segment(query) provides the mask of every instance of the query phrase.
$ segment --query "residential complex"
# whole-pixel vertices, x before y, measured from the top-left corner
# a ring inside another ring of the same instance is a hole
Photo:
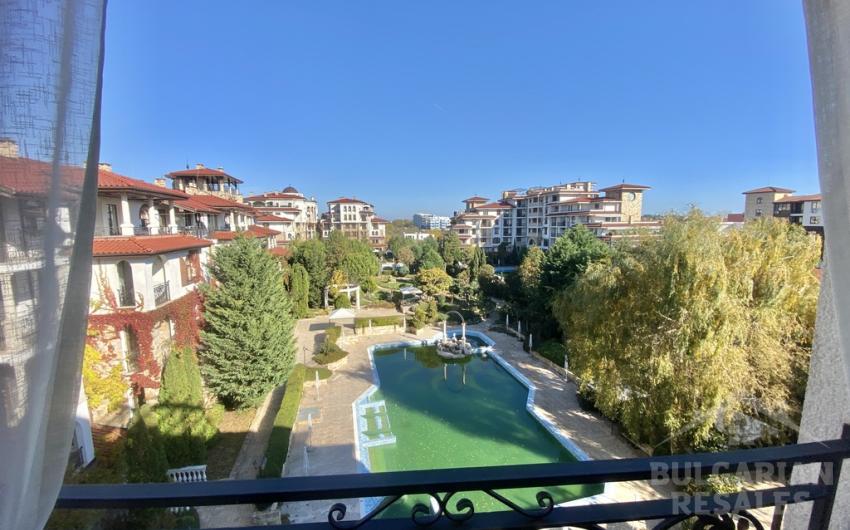
[[[817,194],[794,196],[795,190],[779,187],[769,186],[742,192],[745,196],[745,210],[743,216],[745,220],[751,220],[763,217],[773,217],[786,219],[793,223],[801,225],[808,231],[823,235],[823,221],[821,207],[822,196]]]
[[[257,222],[280,232],[279,241],[283,243],[295,240],[312,239],[316,237],[316,229],[318,222],[318,215],[317,202],[315,198],[307,198],[294,187],[288,186],[280,192],[270,192],[248,197],[245,199],[263,215],[257,218]]]
[[[413,215],[413,222],[416,227],[423,230],[445,230],[450,228],[451,224],[451,218],[447,216],[440,216],[428,213],[417,213]]]
[[[642,221],[642,204],[643,192],[651,188],[642,185],[622,183],[595,191],[593,182],[579,181],[554,186],[504,191],[499,201],[489,203],[487,198],[476,196],[464,200],[465,210],[454,215],[451,228],[465,244],[479,246],[488,251],[494,251],[501,245],[512,247],[539,246],[545,249],[569,228],[582,223],[601,239],[609,240],[630,236],[638,228],[657,229],[660,225],[657,221]]]
[[[359,199],[342,197],[327,203],[328,211],[322,215],[321,223],[322,237],[325,238],[329,236],[331,231],[339,231],[351,238],[366,240],[376,250],[386,249],[386,227],[388,221],[376,216],[373,205]]]

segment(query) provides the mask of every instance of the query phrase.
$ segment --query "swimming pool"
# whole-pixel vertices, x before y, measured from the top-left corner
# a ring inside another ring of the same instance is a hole
[[[372,472],[414,470],[576,461],[584,455],[576,456],[526,409],[530,390],[502,366],[497,358],[475,355],[460,359],[444,359],[438,356],[434,345],[412,344],[379,345],[370,350],[376,379],[379,383],[359,400],[355,408],[359,439],[359,457],[365,468]],[[602,493],[602,485],[574,485],[547,489],[558,504]],[[476,512],[507,509],[481,491],[456,495],[455,499],[468,498],[474,503]],[[413,505],[419,502],[429,505],[429,496],[415,495],[406,497],[386,511],[387,516],[408,517]],[[540,488],[499,491],[522,507],[538,508],[535,496]],[[472,332],[467,334],[468,340],[487,345],[493,343],[485,336]],[[365,504],[366,511],[375,504],[376,500]]]

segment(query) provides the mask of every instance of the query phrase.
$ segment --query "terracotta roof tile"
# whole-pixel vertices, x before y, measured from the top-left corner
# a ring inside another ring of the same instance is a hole
[[[821,201],[822,199],[821,194],[811,194],[809,195],[802,195],[796,196],[790,195],[774,201],[776,203],[789,203],[809,201]]]
[[[133,191],[162,196],[167,198],[182,199],[187,199],[189,195],[181,191],[167,188],[126,176],[110,171],[101,169],[98,173],[98,191]]]
[[[99,237],[94,238],[92,248],[94,257],[119,256],[134,256],[155,255],[175,251],[206,247],[210,246],[213,242],[203,239],[185,235],[165,235],[161,236]]]
[[[345,203],[370,204],[366,202],[355,198],[351,198],[343,197],[335,200],[329,201],[328,200],[328,204]]]
[[[463,200],[462,202],[484,202],[488,200],[489,199],[479,196],[474,196]]]
[[[743,192],[743,194],[768,193],[792,193],[796,190],[772,186],[767,186],[765,187],[758,188]]]
[[[604,192],[610,191],[625,190],[645,190],[652,189],[648,186],[635,184],[624,183],[619,184],[600,189],[599,191]]]

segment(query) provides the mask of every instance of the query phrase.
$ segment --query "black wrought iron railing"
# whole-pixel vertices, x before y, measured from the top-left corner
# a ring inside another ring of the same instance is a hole
[[[62,488],[56,507],[68,509],[132,509],[157,507],[218,505],[328,500],[327,522],[287,525],[305,529],[402,528],[534,528],[565,527],[603,530],[600,524],[645,521],[654,529],[663,530],[686,521],[695,523],[697,528],[719,529],[766,528],[750,511],[762,507],[775,507],[771,528],[779,528],[786,504],[811,503],[810,529],[828,528],[843,460],[850,457],[850,429],[845,427],[843,438],[830,441],[718,453],[583,462],[397,472],[171,484],[69,485]],[[685,496],[629,502],[567,506],[557,506],[547,487],[632,481],[650,481],[658,485],[715,474],[781,472],[801,464],[820,464],[819,479],[814,482],[720,495]],[[434,501],[413,506],[407,519],[387,519],[380,516],[405,495],[427,495]],[[370,512],[346,519],[346,506],[331,499],[382,498]],[[537,508],[520,507],[501,491],[513,488],[537,488]],[[477,513],[474,503],[465,496],[470,492],[482,492],[505,507],[504,511]]]
[[[155,304],[158,306],[167,302],[170,300],[169,282],[165,281],[154,285],[153,290]]]

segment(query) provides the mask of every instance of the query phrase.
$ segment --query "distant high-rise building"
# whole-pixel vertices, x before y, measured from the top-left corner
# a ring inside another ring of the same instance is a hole
[[[536,187],[525,190],[511,190],[503,192],[501,200],[489,203],[487,198],[476,196],[464,200],[465,210],[453,216],[451,229],[457,233],[464,244],[478,246],[492,252],[503,244],[513,247],[539,246],[545,250],[570,227],[580,224],[585,226],[601,239],[610,240],[630,236],[636,228],[656,229],[661,225],[656,221],[642,221],[642,194],[650,187],[624,183],[597,190],[592,182],[582,181],[546,187]]]
[[[425,230],[437,229],[438,230],[445,230],[449,228],[451,224],[451,218],[447,216],[440,216],[429,213],[417,213],[413,215],[413,223],[419,228]]]

